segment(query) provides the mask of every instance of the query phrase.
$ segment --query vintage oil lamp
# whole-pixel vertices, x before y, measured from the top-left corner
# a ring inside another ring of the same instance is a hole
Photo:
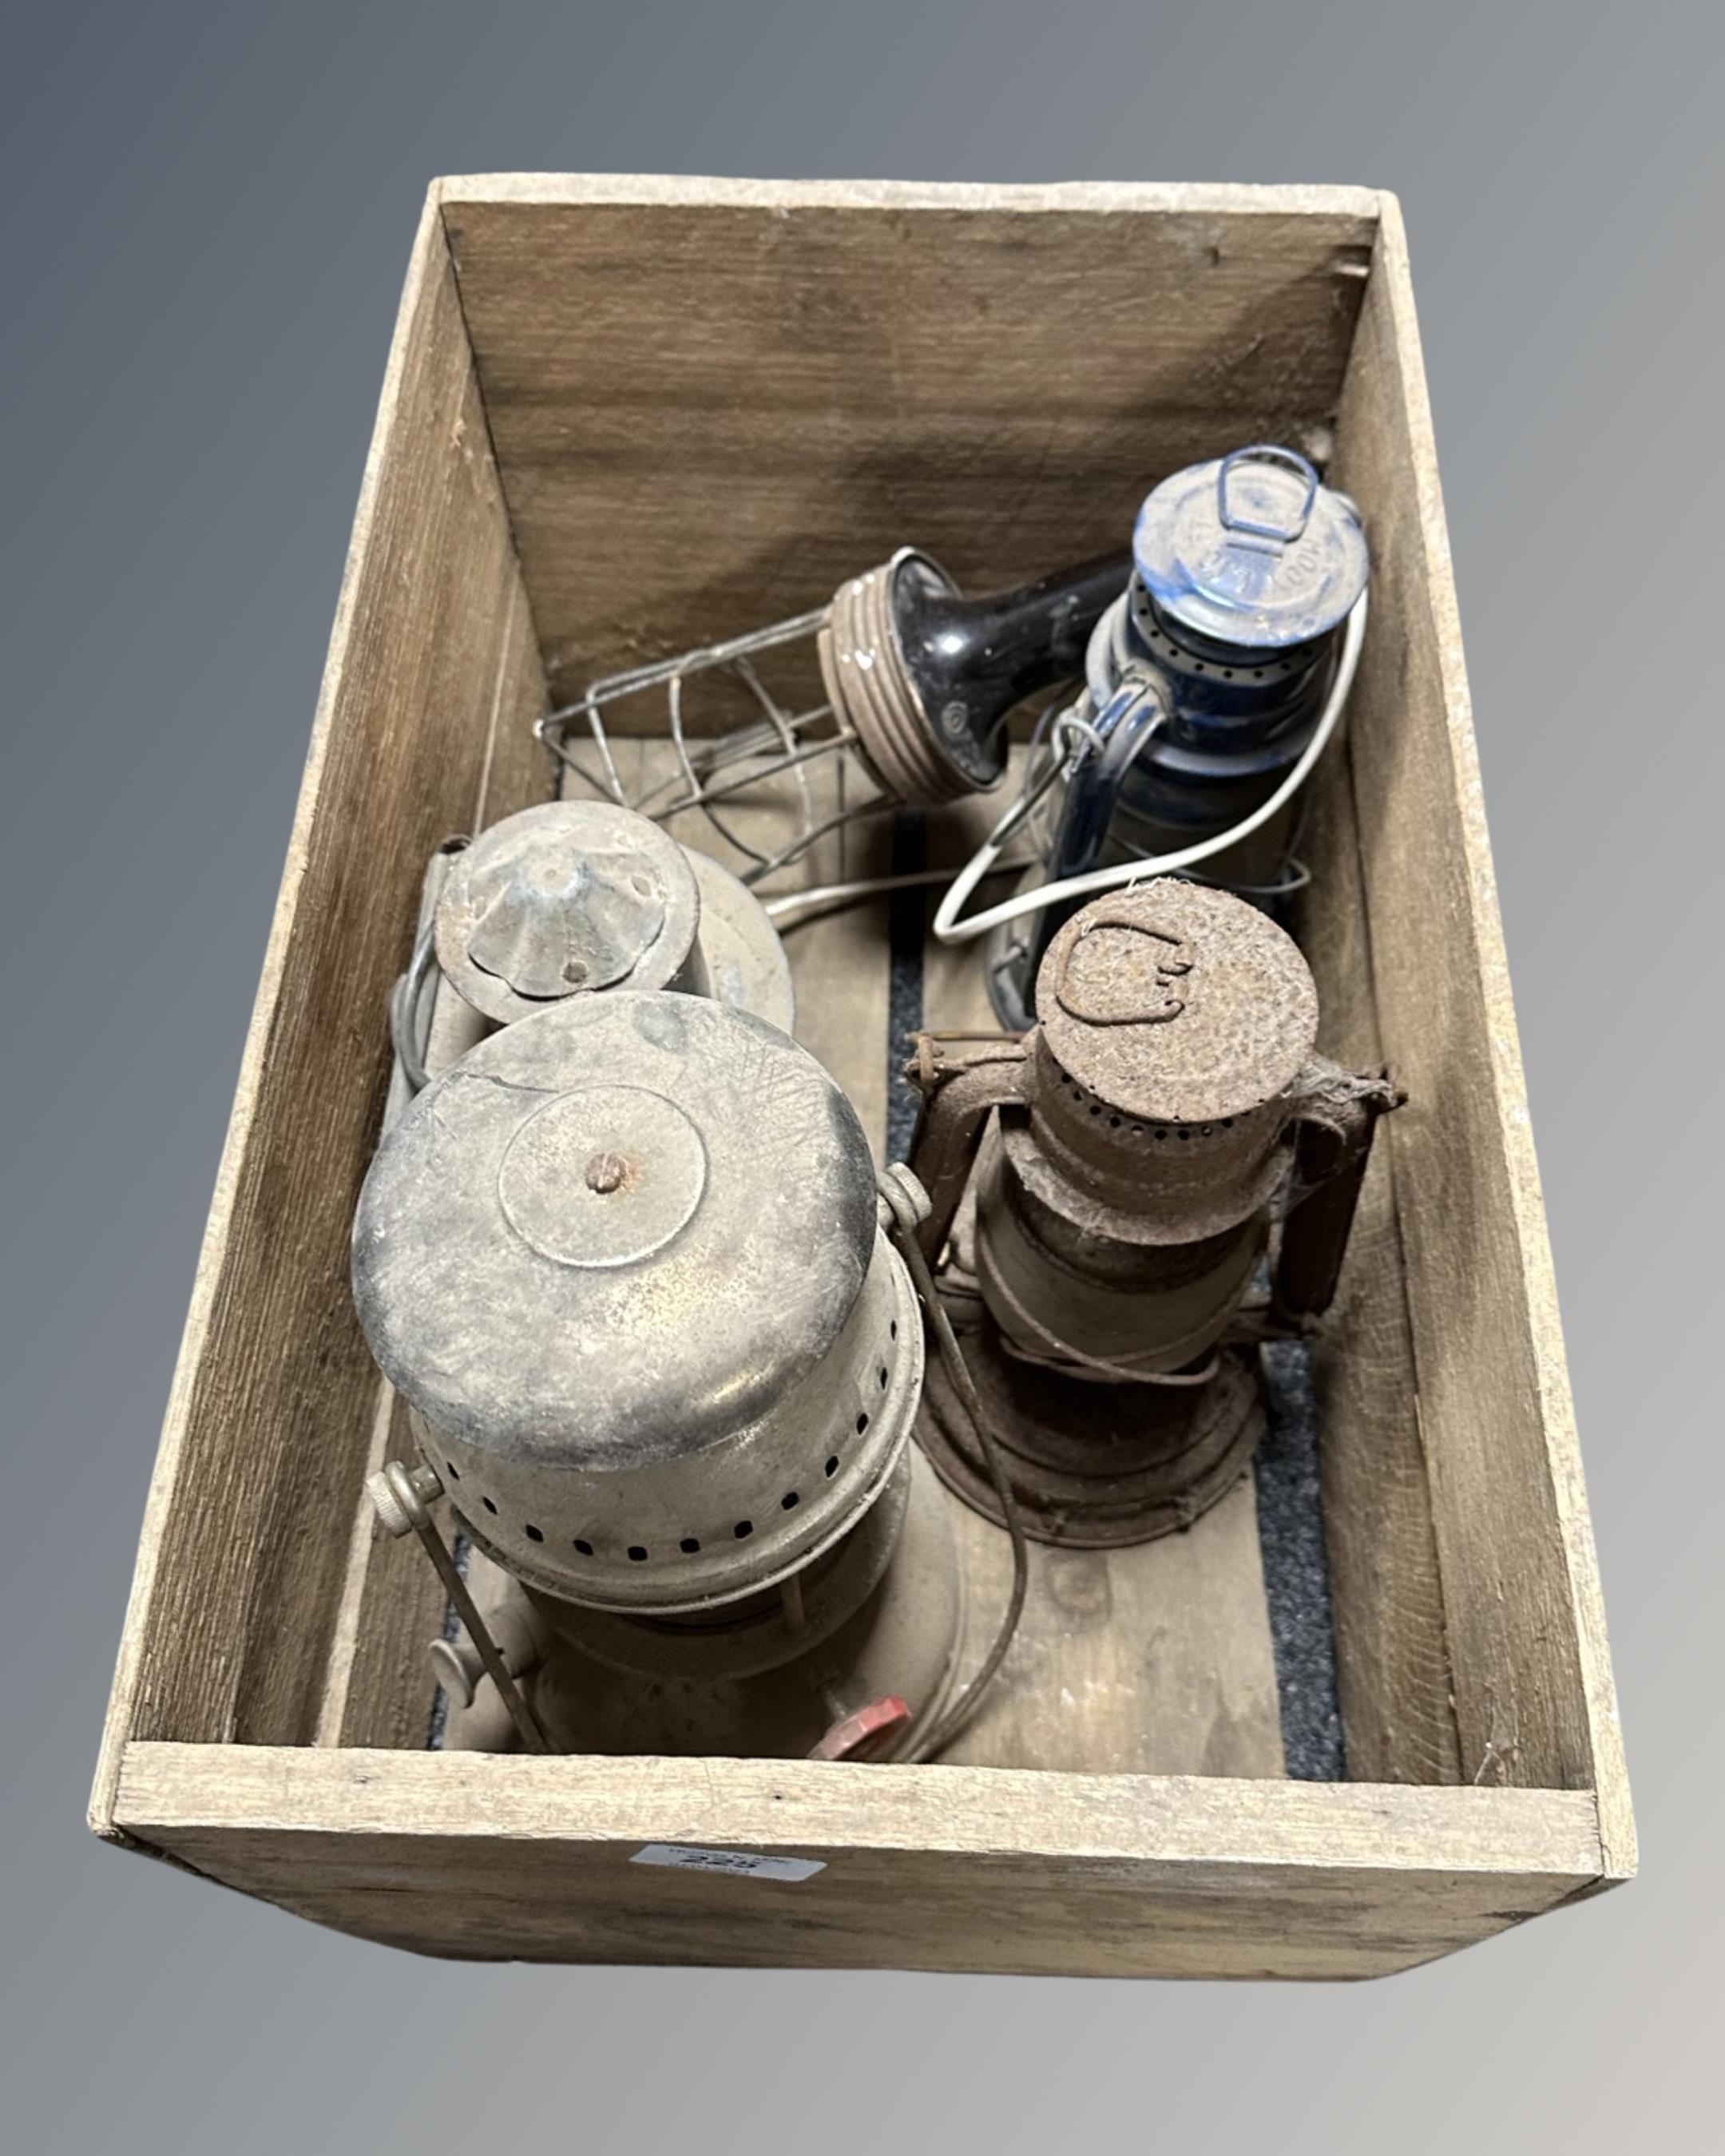
[[[352,1233],[355,1301],[377,1363],[408,1403],[419,1456],[373,1479],[385,1526],[425,1539],[468,1629],[434,1651],[454,1703],[447,1742],[556,1750],[846,1757],[914,1748],[942,1712],[961,1619],[962,1575],[946,1501],[910,1439],[924,1374],[922,1319],[905,1263],[889,1240],[867,1143],[853,1109],[815,1060],[772,1024],[701,995],[622,988],[564,998],[490,1035],[433,1080],[388,1127],[365,1183]],[[505,1591],[482,1615],[428,1514],[439,1494]]]
[[[1398,1098],[1384,1078],[1353,1075],[1314,1055],[1317,995],[1298,947],[1264,912],[1221,891],[1162,878],[1091,902],[1055,932],[1036,978],[1036,1024],[1023,1040],[988,1042],[957,1055],[926,1034],[910,1074],[925,1098],[911,1164],[933,1200],[922,1240],[959,1337],[1029,1533],[1044,1541],[1086,1548],[1143,1541],[1190,1523],[1243,1474],[1262,1428],[1255,1342],[1302,1330],[1332,1299],[1376,1116]],[[999,1501],[969,1418],[939,1370],[931,1370],[920,1437],[945,1480],[977,1509],[999,1517]]]
[[[1028,1026],[1032,989],[1050,938],[1086,896],[1158,870],[1189,869],[1268,904],[1296,887],[1301,874],[1292,857],[1302,783],[1340,720],[1363,634],[1369,559],[1358,511],[1294,449],[1259,444],[1174,474],[1150,493],[1136,520],[1131,581],[1101,617],[1089,642],[1082,692],[1055,727],[1050,763],[1029,785],[1053,788],[1044,812],[1043,859],[1014,898],[957,925],[969,886],[957,891],[936,930],[948,941],[988,933],[985,953],[992,998],[1005,1025]]]

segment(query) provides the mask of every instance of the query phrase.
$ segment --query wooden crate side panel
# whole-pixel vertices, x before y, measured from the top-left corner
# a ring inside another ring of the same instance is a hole
[[[316,1737],[318,1743],[416,1748],[428,1743],[434,1691],[426,1649],[444,1627],[445,1596],[415,1537],[395,1538],[383,1533],[362,1484],[352,1509],[349,1575],[341,1610],[331,1635],[326,1681]],[[392,1460],[418,1459],[404,1401],[379,1377],[373,1389],[373,1442],[363,1466],[366,1473]]]
[[[1377,558],[1373,619],[1358,692],[1373,720],[1354,735],[1353,759],[1375,993],[1384,1045],[1412,1095],[1389,1128],[1465,1778],[1598,1790],[1610,1865],[1633,1868],[1633,1838],[1600,1604],[1489,850],[1430,423],[1399,213],[1389,199],[1343,406],[1337,480],[1363,501]]]
[[[442,837],[470,824],[485,784],[506,798],[538,752],[517,739],[546,693],[532,639],[522,637],[519,578],[438,216],[429,205],[413,253],[365,480],[300,804],[152,1489],[94,1811],[104,1818],[116,1743],[129,1735],[296,1741],[310,1736],[324,1684],[324,1650],[339,1602],[357,1478],[368,1440],[373,1373],[351,1307],[347,1253],[349,1224],[382,1101],[388,1062],[386,992],[408,954],[423,861]]]
[[[753,1966],[877,1967],[1129,1976],[1359,1977],[1410,1967],[1548,1909],[1598,1877],[1599,1850],[1592,1800],[1582,1793],[1414,1789],[1135,1777],[1057,1776],[971,1768],[811,1769],[805,1763],[580,1761],[136,1745],[128,1752],[117,1818],[131,1835],[213,1876],[334,1927],[420,1951],[482,1958]],[[826,1868],[798,1885],[634,1864],[634,1852],[654,1842],[810,1857]]]
[[[1146,487],[1169,470],[1248,439],[1302,438],[1334,413],[1375,228],[1375,197],[1343,192],[1313,206],[1298,191],[1144,191],[1145,214],[1130,190],[743,190],[706,196],[635,182],[634,200],[444,184],[444,214],[503,480],[553,689],[572,694],[589,676],[823,604],[840,583],[914,541],[978,589],[1122,545]]]
[[[354,1493],[348,1587],[334,1631],[317,1741],[354,1746],[423,1746],[427,1741],[433,1692],[424,1650],[443,1627],[444,1594],[415,1537],[391,1538],[381,1530],[360,1480]],[[521,808],[550,798],[554,783],[553,761],[532,735],[531,721],[546,707],[546,687],[525,591],[517,574],[508,580],[495,691],[475,806],[464,827],[476,831]],[[388,1460],[417,1458],[403,1401],[378,1377],[372,1394],[374,1443],[359,1472],[361,1477]]]
[[[1355,1780],[1454,1783],[1462,1779],[1440,1579],[1423,1436],[1390,1142],[1381,1130],[1353,1229],[1337,1298],[1313,1348],[1313,1374],[1322,1414],[1321,1475],[1347,1772]],[[1351,750],[1344,742],[1315,783],[1301,849],[1314,873],[1299,932],[1320,993],[1320,1049],[1351,1069],[1375,1069],[1384,1059],[1371,975],[1371,942],[1362,882]],[[1373,707],[1364,680],[1353,697],[1348,723],[1355,736],[1398,722],[1398,709]]]

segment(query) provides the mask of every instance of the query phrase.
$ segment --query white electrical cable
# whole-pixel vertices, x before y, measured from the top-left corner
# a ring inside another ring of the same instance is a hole
[[[1031,804],[1022,799],[1016,803],[950,886],[936,915],[932,932],[940,942],[951,945],[969,942],[1000,926],[1071,900],[1194,865],[1250,836],[1275,816],[1305,782],[1339,722],[1358,666],[1367,619],[1368,595],[1363,592],[1348,614],[1337,675],[1310,742],[1284,781],[1255,810],[1225,831],[1169,854],[1135,859],[1094,870],[1019,895],[962,921],[957,916],[978,883],[996,868],[1001,850]]]
[[[788,916],[817,913],[896,891],[947,882],[952,873],[949,868],[938,868],[810,887],[767,900],[762,909],[776,923],[793,927],[803,924],[800,920],[786,921]],[[1035,865],[1031,858],[999,860],[985,875],[1014,873]]]

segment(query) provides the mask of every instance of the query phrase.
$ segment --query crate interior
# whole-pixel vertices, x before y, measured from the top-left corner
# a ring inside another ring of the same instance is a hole
[[[347,1301],[347,1231],[388,1081],[384,996],[407,952],[423,860],[439,839],[551,793],[555,776],[531,721],[593,675],[822,604],[841,579],[913,540],[979,590],[1121,543],[1142,494],[1167,471],[1250,440],[1290,440],[1320,454],[1366,511],[1375,554],[1373,622],[1344,748],[1320,771],[1306,851],[1316,874],[1299,930],[1324,999],[1323,1049],[1362,1066],[1389,1057],[1413,1096],[1380,1145],[1340,1297],[1315,1355],[1321,1486],[1302,1498],[1327,1557],[1321,1604],[1342,1725],[1336,1769],[1353,1780],[1591,1785],[1584,1666],[1543,1419],[1555,1396],[1519,1262],[1529,1199],[1500,1130],[1503,1055],[1467,886],[1466,759],[1445,701],[1446,576],[1435,600],[1410,410],[1424,395],[1399,372],[1374,196],[1327,190],[1306,208],[1103,208],[839,202],[630,200],[628,182],[579,202],[450,182],[428,213],[361,514],[369,539],[344,591],[345,658],[331,675],[289,880],[300,901],[273,942],[259,1018],[259,1100],[223,1166],[227,1234],[178,1383],[180,1471],[167,1490],[131,1734],[189,1742],[421,1748],[432,1697],[423,1654],[442,1600],[415,1548],[374,1537],[359,1499],[366,1467],[407,1435],[367,1355]],[[1284,1774],[1290,1676],[1250,1481],[1188,1532],[1132,1552],[1041,1553],[1013,1681],[954,1756],[976,1764],[1253,1778]],[[891,969],[912,961],[927,1024],[974,1024],[987,1008],[973,962],[922,942],[916,919],[886,901],[792,932],[803,1039],[846,1083],[878,1146],[889,1140]],[[1005,1581],[1004,1539],[975,1520],[966,1533],[983,1625]],[[932,818],[920,840],[933,862],[962,858],[987,809]],[[880,834],[834,844],[815,880],[881,865]]]

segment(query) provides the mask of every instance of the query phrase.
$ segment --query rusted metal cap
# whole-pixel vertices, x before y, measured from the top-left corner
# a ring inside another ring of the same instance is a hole
[[[507,1024],[565,999],[601,989],[706,987],[696,941],[701,906],[695,870],[680,847],[650,820],[611,803],[584,801],[548,803],[509,816],[481,834],[452,864],[435,914],[438,963],[463,998],[488,1017]]]
[[[1311,972],[1292,939],[1260,911],[1226,892],[1172,879],[1159,879],[1091,902],[1062,927],[1051,942],[1037,977],[1036,1008],[1043,1045],[1061,1071],[1087,1096],[1085,1112],[1105,1124],[1110,1116],[1173,1125],[1214,1125],[1261,1107],[1284,1092],[1312,1055],[1319,1014]]]

